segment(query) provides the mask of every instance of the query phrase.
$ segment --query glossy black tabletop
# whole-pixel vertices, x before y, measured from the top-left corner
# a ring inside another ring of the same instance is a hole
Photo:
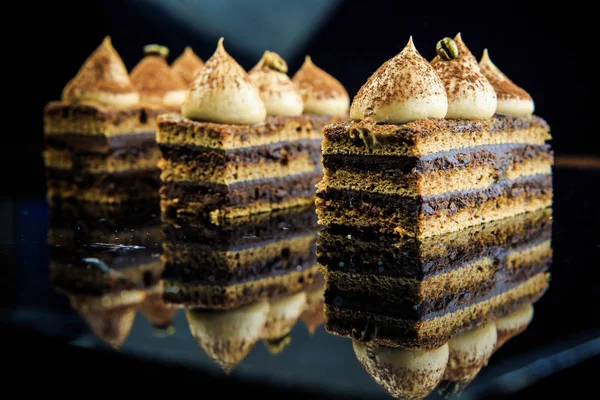
[[[49,244],[49,234],[60,222],[51,213],[45,198],[2,199],[0,210],[2,225],[0,233],[0,255],[3,260],[2,321],[4,326],[18,327],[21,331],[52,338],[75,348],[88,348],[95,352],[120,353],[144,361],[189,368],[198,374],[260,382],[276,386],[350,398],[390,398],[367,374],[355,357],[350,339],[332,335],[320,324],[312,335],[300,318],[291,331],[291,342],[279,352],[273,352],[259,340],[244,359],[227,375],[203,350],[193,336],[183,307],[173,312],[172,328],[156,327],[141,310],[136,310],[133,323],[117,350],[96,334],[74,308],[72,298],[50,281],[50,264],[61,244]],[[535,304],[535,315],[528,328],[501,348],[463,393],[461,398],[470,399],[487,398],[517,391],[580,363],[600,354],[600,317],[595,309],[600,302],[600,286],[589,272],[597,269],[600,257],[599,216],[598,205],[600,170],[557,167],[554,172],[555,195],[553,209],[552,246],[554,253],[549,291]],[[66,251],[75,260],[85,260],[89,263],[108,255],[115,262],[137,261],[146,263],[159,262],[162,249],[160,230],[160,212],[158,208],[134,209],[129,214],[131,221],[92,220],[85,225],[61,226],[77,239],[79,230],[91,231],[97,223],[111,239],[103,243],[102,237],[92,239],[93,243],[75,240],[79,245]],[[283,223],[278,229],[285,230],[290,228]]]

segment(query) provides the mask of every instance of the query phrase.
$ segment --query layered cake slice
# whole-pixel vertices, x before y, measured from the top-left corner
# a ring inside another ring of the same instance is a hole
[[[61,101],[50,102],[44,109],[44,128],[45,142],[44,159],[47,177],[47,195],[49,199],[75,199],[105,203],[116,203],[133,200],[157,198],[160,183],[157,165],[160,155],[155,139],[155,121],[162,108],[140,103],[140,96],[133,86],[124,64],[107,37],[83,65],[77,74],[64,88]]]
[[[235,219],[229,224],[217,226],[200,219],[192,222],[189,218],[163,221],[163,258],[165,262],[164,280],[165,288],[164,298],[168,302],[178,306],[217,309],[229,309],[253,302],[295,294],[309,288],[318,277],[319,271],[316,260],[316,218],[313,207],[292,209],[271,214],[259,214],[252,217]]]
[[[171,70],[180,77],[188,88],[192,85],[195,77],[204,65],[203,61],[195,54],[191,47],[186,47],[183,53],[178,58],[174,60],[171,66]]]
[[[249,76],[225,50],[221,39],[216,51],[198,74],[182,107],[182,115],[164,115],[159,118],[157,139],[162,153],[160,165],[162,171],[161,206],[164,213],[171,216],[181,214],[208,214],[214,222],[230,218],[312,203],[314,199],[315,185],[323,174],[320,164],[320,135],[312,129],[311,116],[302,115],[302,100],[285,74],[287,67],[284,61],[274,53],[268,51]]]
[[[185,98],[188,86],[180,76],[172,70],[166,61],[169,51],[167,47],[151,44],[144,47],[144,52],[145,56],[140,61],[131,71],[131,82],[140,95],[141,102],[155,105],[162,108],[166,111],[179,111]]]
[[[382,65],[369,79],[354,98],[350,113],[352,121],[329,124],[324,130],[323,154],[325,172],[317,193],[317,211],[320,223],[327,226],[336,225],[409,236],[424,237],[445,233],[493,220],[550,206],[552,201],[551,167],[554,160],[550,146],[545,143],[550,137],[548,124],[542,119],[532,114],[534,104],[525,91],[512,90],[510,99],[518,108],[502,108],[506,97],[497,98],[507,87],[506,79],[499,85],[492,86],[458,34],[455,39],[445,38],[438,47],[440,54],[430,64],[419,55],[411,40],[402,52]]]
[[[325,295],[326,327],[330,332],[374,344],[418,350],[429,350],[439,347],[457,334],[465,332],[507,315],[537,300],[548,287],[548,270],[552,261],[551,236],[551,212],[546,209],[471,227],[460,231],[421,239],[375,234],[329,228],[318,235],[318,262],[326,268],[326,288]]]

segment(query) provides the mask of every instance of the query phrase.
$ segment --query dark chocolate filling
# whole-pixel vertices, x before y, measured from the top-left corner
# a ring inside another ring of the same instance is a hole
[[[46,174],[49,186],[53,185],[53,181],[64,181],[75,184],[80,189],[99,188],[108,196],[116,194],[127,193],[134,194],[156,192],[157,197],[160,186],[160,173],[158,169],[135,171],[126,171],[115,173],[105,173],[93,174],[79,173],[75,174],[71,171],[51,168],[46,168]]]
[[[250,147],[227,150],[189,145],[159,144],[163,158],[177,162],[184,162],[201,164],[220,165],[224,165],[228,163],[256,163],[261,160],[273,161],[277,162],[295,158],[302,154],[306,153],[310,156],[313,163],[316,164],[321,160],[321,140],[317,139],[309,140],[306,139],[288,142],[280,142],[268,145]]]
[[[375,155],[367,156],[330,154],[323,157],[324,167],[332,171],[344,170],[356,173],[369,172],[383,173],[387,177],[401,177],[406,174],[455,169],[459,169],[484,165],[493,165],[500,176],[511,165],[542,156],[553,157],[549,145],[523,145],[507,144],[505,145],[491,145],[447,151],[419,157],[407,156],[379,156]]]

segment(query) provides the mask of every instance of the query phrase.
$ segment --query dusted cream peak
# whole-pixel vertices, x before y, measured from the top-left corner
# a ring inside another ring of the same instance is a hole
[[[429,63],[419,54],[414,45],[411,37],[403,50],[397,55],[384,63],[367,81],[361,88],[353,100],[350,112],[351,119],[358,120],[368,117],[377,122],[400,124],[415,120],[432,117],[443,118],[448,110],[448,101],[443,83]]]
[[[192,82],[199,71],[203,68],[204,64],[202,60],[198,57],[190,47],[186,47],[183,53],[172,63],[171,67],[172,71],[179,75],[184,81],[187,87],[191,86]]]
[[[140,99],[139,95],[132,84],[126,68],[121,58],[112,45],[111,39],[107,36],[99,47],[89,56],[73,79],[64,88],[62,94],[62,101],[70,103],[77,103],[87,101],[97,102],[108,106],[123,107],[132,106],[138,104]]]
[[[250,79],[245,71],[225,50],[223,44],[223,37],[218,42],[217,50],[197,75],[188,92],[182,107],[182,115],[193,120],[207,121],[236,124],[252,124],[264,122],[266,118],[266,108],[260,97],[259,91]]]
[[[164,58],[168,55],[168,50],[165,46],[149,45],[144,48],[146,55],[134,68],[131,72],[131,81],[140,94],[141,100],[143,102],[170,107],[180,107],[184,101],[187,87],[184,81],[175,73],[171,69]]]
[[[267,114],[274,116],[297,116],[302,114],[303,110],[303,101],[296,86],[286,74],[288,70],[287,63],[276,53],[269,51],[265,51],[264,55],[258,63],[249,73],[249,77],[259,89],[260,96],[266,106]]]
[[[481,70],[484,75],[492,85],[497,95],[497,113],[521,117],[532,115],[534,111],[534,102],[530,94],[520,87],[515,84],[503,73],[498,68],[491,60],[487,49],[484,49],[483,55],[479,63]]]
[[[414,351],[398,348],[379,346],[371,347],[353,340],[353,346],[356,357],[363,366],[369,375],[373,377],[375,381],[391,395],[399,399],[422,399],[429,395],[441,381],[449,356],[449,351],[447,343],[432,351]]]
[[[349,95],[341,83],[332,76],[314,64],[309,56],[306,56],[305,61],[301,67],[291,79],[297,86],[304,102],[304,112],[322,115],[337,116],[345,116],[348,112],[350,102]]]
[[[464,43],[460,33],[454,39],[454,43],[448,38],[442,39],[456,45],[457,55],[453,54],[454,58],[448,59],[439,55],[432,60],[431,64],[444,83],[447,92],[448,102],[448,111],[446,115],[446,119],[490,119],[496,111],[497,99],[494,89],[482,72],[476,60]]]
[[[221,366],[224,371],[228,373],[245,357],[260,338],[269,312],[269,306],[267,302],[263,301],[231,310],[220,311],[208,310],[187,310],[186,315],[192,335],[211,359]]]

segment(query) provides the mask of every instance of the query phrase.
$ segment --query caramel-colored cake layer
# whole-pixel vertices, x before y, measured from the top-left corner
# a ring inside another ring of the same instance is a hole
[[[314,172],[320,168],[321,161],[320,146],[321,141],[317,140],[288,142],[253,148],[223,152],[189,146],[179,146],[161,145],[163,158],[159,165],[162,171],[161,178],[162,182],[171,181],[197,181],[228,185],[241,182],[271,178],[282,178],[287,176]]]
[[[143,132],[154,132],[157,116],[162,113],[163,109],[147,105],[122,108],[107,107],[93,102],[84,102],[77,104],[70,104],[59,102],[51,102],[44,108],[44,131],[46,135],[76,134],[81,135],[103,135],[107,136],[136,134]]]
[[[372,344],[418,350],[429,350],[441,346],[453,336],[473,329],[495,319],[508,315],[527,304],[531,304],[541,297],[548,287],[549,274],[542,271],[524,282],[504,292],[480,302],[428,320],[416,322],[373,313],[342,308],[329,304],[325,305],[326,320],[326,328],[329,332],[337,335],[356,338],[359,331],[361,340]]]
[[[510,217],[525,212],[529,212],[550,206],[552,202],[552,184],[550,174],[537,176],[502,182],[482,190],[464,191],[414,199],[409,197],[327,188],[320,186],[316,201],[319,224],[328,226],[340,225],[363,229],[371,229],[385,233],[422,237],[442,234],[497,219]]]
[[[107,173],[116,173],[128,171],[150,170],[156,169],[161,156],[159,149],[149,147],[144,149],[115,151],[107,155],[95,153],[79,153],[66,149],[47,148],[43,153],[45,166],[48,168],[53,168],[67,170],[72,170],[75,174],[80,172],[96,174]]]
[[[512,180],[529,176],[550,174],[553,161],[552,153],[548,146],[514,145],[503,145],[439,153],[427,157],[357,156],[328,155],[324,157],[325,174],[320,186],[393,195],[412,196],[433,196],[448,192],[483,189],[504,180]]]
[[[260,300],[264,300],[294,294],[304,290],[312,284],[319,271],[319,266],[315,265],[300,271],[294,271],[284,275],[269,277],[245,283],[229,286],[198,285],[165,279],[165,287],[164,298],[166,302],[179,306],[190,306],[202,308],[227,309],[234,308]]]
[[[324,130],[323,154],[347,154],[369,156],[380,155],[407,156],[420,156],[445,151],[477,146],[520,143],[527,144],[543,145],[545,141],[550,139],[549,127],[545,121],[538,116],[524,117],[496,116],[489,120],[453,120],[429,118],[398,125],[388,124],[376,124],[368,121],[335,123],[327,125]]]
[[[159,116],[157,123],[157,140],[159,144],[184,145],[189,145],[217,149],[231,149],[260,146],[281,142],[289,142],[304,139],[323,139],[320,132],[313,127],[327,121],[327,116],[304,115],[297,117],[268,116],[265,123],[250,125],[239,125],[192,121],[177,114],[168,114]]]

